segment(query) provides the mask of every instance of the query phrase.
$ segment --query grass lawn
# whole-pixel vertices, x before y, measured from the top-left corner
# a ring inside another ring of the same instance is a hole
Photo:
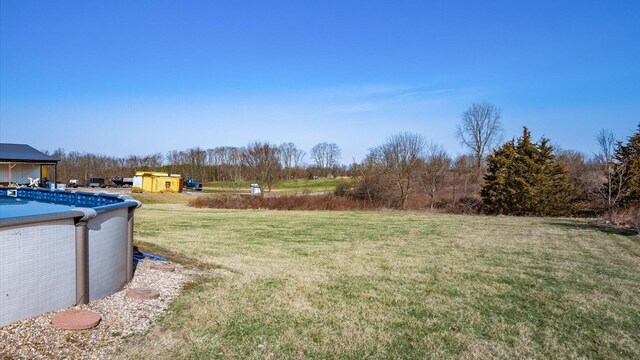
[[[136,240],[234,271],[232,276],[203,279],[193,284],[170,306],[170,310],[148,334],[133,341],[124,355],[167,358],[177,357],[326,358],[640,358],[640,242],[637,237],[580,221],[532,218],[494,217],[392,212],[296,212],[193,209],[181,204],[145,204],[136,214]]]
[[[158,193],[145,192],[141,193],[133,193],[127,194],[140,201],[146,206],[150,204],[188,204],[189,200],[190,200],[196,196],[200,196],[202,194],[194,193],[197,195],[191,195],[187,193]]]
[[[344,181],[350,183],[354,181],[348,178],[342,179],[324,179],[314,180],[301,179],[295,180],[283,180],[275,182],[272,186],[272,192],[280,194],[290,194],[310,192],[334,192],[336,185],[339,181]],[[250,184],[256,181],[244,181],[239,183],[229,182],[210,182],[203,185],[203,190],[209,192],[232,192],[238,189],[243,193],[248,193],[249,191]],[[266,187],[263,183],[264,189],[266,192]]]

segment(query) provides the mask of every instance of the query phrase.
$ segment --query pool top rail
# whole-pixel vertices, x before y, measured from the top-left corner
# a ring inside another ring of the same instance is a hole
[[[21,187],[14,187],[0,186],[0,197],[16,197],[18,198],[73,206],[69,211],[65,211],[52,213],[12,217],[5,219],[0,219],[0,227],[10,226],[45,221],[49,221],[67,218],[76,218],[81,221],[90,219],[101,213],[121,208],[137,208],[141,206],[140,202],[127,195],[122,195],[66,190],[52,190],[39,188]]]

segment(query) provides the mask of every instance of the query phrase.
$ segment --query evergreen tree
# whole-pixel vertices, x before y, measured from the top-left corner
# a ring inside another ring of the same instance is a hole
[[[538,187],[538,210],[540,214],[547,215],[567,215],[574,211],[573,200],[577,192],[573,185],[573,183],[568,175],[568,171],[557,161],[554,152],[554,148],[550,145],[548,139],[542,138],[538,147],[541,167],[541,180]]]
[[[533,215],[537,206],[537,201],[536,197],[537,193],[536,188],[540,182],[539,177],[541,174],[541,167],[539,163],[539,156],[537,147],[531,140],[531,133],[525,126],[522,137],[517,140],[516,151],[516,156],[513,163],[513,179],[509,182],[512,184],[513,200],[513,205],[510,210],[510,213],[516,215]]]
[[[513,177],[513,163],[516,156],[514,140],[504,144],[487,157],[488,172],[485,176],[485,183],[482,188],[481,193],[485,205],[485,209],[488,213],[501,214],[506,214],[513,206],[512,201],[514,198],[512,190],[512,186],[509,182]]]
[[[620,189],[621,193],[620,205],[625,206],[636,204],[640,204],[640,123],[636,133],[629,137],[627,144],[618,143],[615,156],[615,167],[625,167],[619,171],[615,171],[614,177],[612,182],[617,183],[622,182]]]
[[[565,169],[557,162],[551,146],[548,139],[543,138],[537,143],[532,143],[530,131],[525,127],[521,138],[506,143],[497,149],[487,158],[488,170],[481,192],[486,212],[494,214],[529,215],[557,216],[571,213],[571,196],[573,191],[570,180]]]

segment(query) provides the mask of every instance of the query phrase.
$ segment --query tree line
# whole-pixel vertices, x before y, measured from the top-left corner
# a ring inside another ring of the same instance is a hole
[[[611,220],[616,209],[635,209],[640,201],[640,128],[625,140],[617,140],[611,131],[604,130],[596,136],[599,146],[594,157],[577,151],[555,148],[547,137],[535,141],[529,129],[525,127],[520,137],[505,141],[501,110],[491,103],[473,103],[462,115],[455,135],[466,152],[454,158],[440,145],[414,133],[400,133],[390,136],[385,143],[371,149],[362,161],[341,165],[341,149],[337,144],[324,142],[316,145],[307,153],[291,142],[276,145],[268,142],[255,141],[241,147],[225,146],[206,149],[197,147],[179,151],[121,158],[77,152],[66,153],[60,148],[51,154],[61,159],[58,169],[60,180],[78,179],[87,183],[90,177],[132,176],[135,171],[148,170],[182,174],[186,178],[195,178],[201,181],[220,181],[240,183],[246,180],[256,181],[268,192],[276,181],[329,176],[348,177],[355,181],[338,185],[337,194],[363,201],[382,203],[386,207],[402,209],[413,208],[441,209],[459,212],[484,212],[490,214],[551,216],[583,214],[594,215],[601,211]]]
[[[456,135],[469,154],[451,158],[441,146],[426,140],[421,134],[401,133],[390,136],[385,143],[372,149],[362,163],[356,165],[356,175],[359,180],[358,186],[350,192],[351,196],[369,201],[384,201],[388,206],[401,209],[434,207],[459,212],[483,212],[489,214],[540,216],[597,215],[603,211],[611,222],[616,209],[627,213],[628,222],[638,224],[640,217],[640,123],[636,132],[624,140],[617,140],[611,131],[603,130],[596,136],[599,147],[593,156],[552,146],[550,139],[543,137],[535,142],[529,129],[524,127],[521,136],[504,142],[500,110],[492,104],[478,103],[472,105],[463,115]]]
[[[274,181],[314,177],[341,176],[347,175],[347,167],[341,164],[341,149],[337,144],[324,142],[315,145],[308,154],[291,142],[275,145],[268,142],[254,141],[243,147],[224,146],[207,149],[196,147],[183,150],[173,150],[164,155],[157,153],[144,156],[131,155],[127,157],[115,157],[74,151],[67,153],[60,147],[49,154],[61,160],[57,168],[59,180],[66,182],[75,178],[86,185],[92,177],[110,178],[114,176],[131,177],[138,171],[155,171],[181,174],[184,178],[193,178],[205,182],[213,181],[240,182],[247,180],[255,180],[270,190]]]

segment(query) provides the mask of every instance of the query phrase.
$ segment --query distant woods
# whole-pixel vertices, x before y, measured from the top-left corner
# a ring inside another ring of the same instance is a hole
[[[241,182],[247,180],[254,180],[267,188],[276,180],[293,180],[301,178],[348,176],[348,167],[340,163],[341,150],[337,144],[323,142],[311,149],[312,158],[308,157],[306,152],[290,142],[277,145],[266,142],[254,141],[243,147],[224,146],[207,149],[196,147],[179,151],[175,149],[164,154],[159,153],[142,156],[133,155],[123,158],[72,151],[67,153],[62,149],[57,149],[50,154],[62,160],[58,166],[58,179],[65,182],[71,179],[76,179],[85,184],[93,177],[110,178],[114,176],[131,177],[138,171],[158,171],[181,174],[185,178],[193,178],[203,181]]]
[[[62,180],[77,179],[86,184],[91,177],[132,176],[136,171],[145,170],[178,173],[187,178],[194,178],[203,182],[218,181],[240,184],[248,180],[258,182],[267,193],[275,182],[285,180],[313,179],[319,177],[343,177],[349,180],[338,184],[335,195],[358,202],[399,209],[427,209],[453,212],[516,215],[605,215],[610,222],[624,213],[628,224],[640,216],[640,162],[640,128],[626,139],[618,139],[608,130],[595,135],[599,147],[590,154],[554,147],[550,139],[542,138],[536,141],[527,127],[519,137],[503,142],[502,110],[492,104],[484,102],[473,104],[463,113],[455,134],[465,153],[453,157],[439,144],[420,134],[404,132],[390,135],[384,143],[371,149],[362,161],[345,165],[341,160],[341,149],[336,143],[322,142],[305,151],[292,142],[280,144],[256,141],[241,147],[222,146],[207,149],[198,147],[148,155],[122,158],[75,152],[66,153],[60,148],[51,154],[61,159],[57,176]],[[361,204],[355,208],[368,207]]]
[[[61,160],[57,168],[58,181],[67,182],[71,179],[77,179],[83,184],[88,184],[90,178],[95,177],[109,178],[115,176],[133,176],[136,170],[161,170],[165,159],[162,154],[158,153],[145,156],[132,155],[125,158],[121,158],[74,151],[66,153],[64,149],[57,149],[49,154]]]

